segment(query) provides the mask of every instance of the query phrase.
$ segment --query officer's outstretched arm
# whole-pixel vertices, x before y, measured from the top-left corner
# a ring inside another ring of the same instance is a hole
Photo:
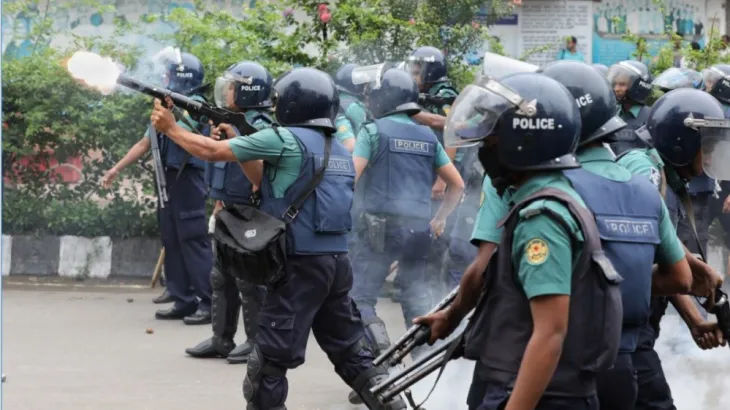
[[[136,143],[130,149],[116,164],[105,173],[101,181],[103,188],[109,188],[116,177],[121,171],[129,165],[135,162],[147,152],[150,148],[150,142],[148,136],[144,136]]]
[[[716,323],[706,321],[702,316],[691,297],[686,295],[675,295],[669,299],[687,325],[697,345],[703,349],[710,349],[726,344],[722,332]]]
[[[505,408],[506,410],[527,409],[534,409],[543,394],[556,369],[561,353],[568,326],[570,295],[542,295],[530,299],[530,308],[533,320],[533,331],[524,353],[513,391]]]
[[[447,117],[421,110],[422,111],[410,117],[420,124],[427,126],[431,128],[439,130],[443,130],[446,122]]]
[[[686,257],[692,274],[692,288],[690,293],[694,295],[714,300],[714,290],[722,284],[722,276],[710,266],[690,252],[685,246]]]
[[[461,198],[464,188],[464,182],[454,164],[452,162],[442,166],[436,170],[438,176],[446,182],[447,188],[444,200],[441,204],[431,223],[432,231],[438,235],[443,229],[446,220],[451,213],[458,204]]]
[[[155,103],[153,111],[150,117],[155,128],[169,137],[186,151],[192,155],[206,161],[238,161],[230,147],[228,141],[217,141],[188,131],[177,124],[171,111],[162,105],[159,99],[155,99]]]
[[[686,294],[690,292],[692,285],[692,273],[686,258],[683,258],[673,264],[659,264],[652,277],[652,295],[657,296],[669,296],[677,294]]]

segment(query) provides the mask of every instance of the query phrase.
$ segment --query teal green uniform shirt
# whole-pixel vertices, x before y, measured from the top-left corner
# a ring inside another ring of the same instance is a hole
[[[573,265],[582,250],[584,238],[579,225],[566,206],[555,200],[546,199],[535,201],[520,211],[517,225],[514,231],[512,250],[512,262],[519,281],[528,299],[543,295],[570,295]],[[577,200],[579,204],[585,206],[583,201],[567,180],[560,172],[545,172],[532,177],[511,195],[510,206],[522,200],[541,189],[550,187],[564,191]],[[563,224],[544,212],[548,210],[561,219]]]
[[[379,135],[377,131],[377,127],[375,123],[368,123],[361,129],[356,141],[353,156],[359,157],[370,160],[374,154],[378,151],[379,145]],[[436,149],[434,157],[434,168],[438,169],[450,163],[451,162],[441,143],[436,142]],[[384,117],[400,123],[411,124],[416,124],[410,117],[402,113],[397,113]]]
[[[628,111],[624,110],[623,105],[619,105],[618,115],[623,116],[629,115],[633,117],[634,118],[638,117],[639,114],[642,108],[642,105],[635,104],[630,107]]]
[[[341,90],[340,95],[341,101],[344,97],[353,101],[336,117],[335,124],[337,131],[335,135],[340,143],[351,138],[356,138],[362,126],[367,121],[367,112],[363,104],[359,101],[358,97],[354,95]]]
[[[448,81],[444,81],[433,84],[427,93],[434,96],[444,98],[455,97],[459,94],[456,92]],[[429,111],[433,113],[446,116],[449,113],[451,106],[450,104],[443,104],[439,105],[435,104],[429,104],[429,105],[422,107]]]
[[[302,151],[294,135],[288,129],[281,127],[275,128],[266,128],[252,134],[244,136],[238,136],[229,140],[228,143],[233,153],[239,162],[244,162],[254,160],[262,160],[271,167],[267,169],[276,169],[276,172],[268,172],[264,177],[268,178],[271,183],[274,196],[278,198],[283,197],[286,190],[299,176],[302,160]]]
[[[336,139],[340,142],[342,142],[348,139],[355,138],[354,130],[350,121],[344,114],[338,114],[335,120],[336,131],[334,135]]]
[[[662,181],[662,172],[664,168],[664,164],[659,154],[654,148],[649,149],[633,149],[627,152],[618,159],[617,163],[630,171],[633,175],[642,175],[646,177],[659,189]]]
[[[630,180],[633,175],[629,170],[614,162],[614,156],[607,148],[601,147],[589,147],[578,151],[577,156],[583,168],[588,171],[611,180],[619,182],[624,182]],[[669,213],[663,200],[661,203],[662,209],[661,219],[659,222],[659,231],[660,243],[657,247],[655,257],[655,262],[666,264],[673,264],[684,258],[685,254],[682,245],[677,237],[676,231],[670,218]]]
[[[490,242],[498,244],[500,241],[503,229],[497,226],[498,222],[506,215],[509,209],[507,204],[498,194],[491,182],[489,176],[485,175],[482,186],[482,195],[480,208],[476,217],[474,229],[472,233],[471,242],[476,245],[480,242]]]

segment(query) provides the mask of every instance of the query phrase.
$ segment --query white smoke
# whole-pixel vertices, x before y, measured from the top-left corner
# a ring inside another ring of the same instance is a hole
[[[677,408],[683,410],[714,410],[727,409],[730,405],[730,378],[727,373],[730,368],[730,349],[726,346],[710,350],[701,350],[696,346],[686,325],[676,313],[672,312],[664,317],[661,323],[661,333],[656,348],[662,362],[663,368]]]

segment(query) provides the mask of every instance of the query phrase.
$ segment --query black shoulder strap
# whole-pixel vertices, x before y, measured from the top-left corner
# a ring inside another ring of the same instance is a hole
[[[282,216],[286,224],[293,222],[297,216],[301,207],[306,200],[312,193],[323,179],[327,166],[328,166],[332,143],[333,137],[331,133],[328,130],[325,134],[325,147],[324,158],[322,167],[318,170],[316,175],[312,179],[307,187],[289,206]]]

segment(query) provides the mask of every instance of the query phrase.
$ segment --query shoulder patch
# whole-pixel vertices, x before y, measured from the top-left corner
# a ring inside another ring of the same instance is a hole
[[[650,169],[650,173],[649,178],[652,184],[653,184],[657,187],[660,187],[661,183],[661,174],[657,168],[653,167]]]
[[[542,239],[538,238],[534,238],[529,241],[526,246],[525,253],[525,257],[528,264],[533,265],[540,265],[544,263],[547,259],[549,255],[549,248],[546,242]]]

